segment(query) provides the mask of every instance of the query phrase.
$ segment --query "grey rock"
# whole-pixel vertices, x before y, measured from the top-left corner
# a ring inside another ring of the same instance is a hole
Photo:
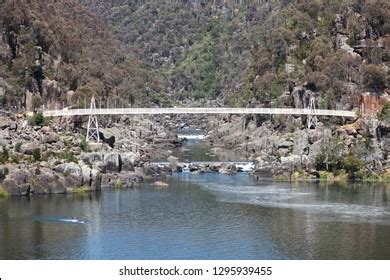
[[[99,161],[103,161],[103,155],[100,153],[85,153],[87,154],[83,154],[82,160],[87,164],[91,164],[95,163]]]
[[[35,194],[61,194],[66,193],[66,187],[73,187],[65,184],[65,180],[63,175],[56,173],[51,169],[47,168],[43,168],[39,170],[39,174],[33,176],[33,181],[31,185],[31,192]]]
[[[30,192],[30,182],[31,174],[28,170],[22,169],[13,169],[9,175],[7,177],[2,183],[4,188],[9,194],[14,196],[17,195],[28,195]]]
[[[306,129],[304,130],[296,130],[294,133],[294,140],[293,153],[297,155],[307,155],[309,151],[309,144],[308,133]]]
[[[138,164],[139,164],[140,159],[139,158],[139,154],[138,154],[130,152],[129,153],[125,153],[121,154],[122,166],[122,171],[134,171],[134,166]]]
[[[220,173],[225,174],[233,174],[237,173],[237,169],[235,165],[236,164],[227,164],[229,165],[224,165],[219,171]]]
[[[111,153],[104,156],[104,157],[105,171],[118,172],[118,173],[120,172],[122,168],[122,164],[121,155],[118,153]]]
[[[27,142],[29,143],[24,143],[22,144],[20,149],[21,153],[29,155],[32,155],[34,151],[34,150],[39,149],[39,147],[37,143],[33,142]]]
[[[78,186],[82,186],[83,182],[83,175],[81,167],[78,164],[74,163],[65,163],[63,164],[57,165],[54,170],[59,173],[63,174],[64,175],[66,180],[68,180],[71,186],[77,185]]]
[[[44,143],[48,143],[50,144],[58,142],[60,140],[58,135],[56,133],[50,132],[52,133],[49,133],[43,136],[43,138],[42,142]]]

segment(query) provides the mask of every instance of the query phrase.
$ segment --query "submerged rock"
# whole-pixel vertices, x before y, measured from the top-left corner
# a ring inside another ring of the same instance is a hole
[[[165,188],[169,186],[169,184],[161,181],[156,181],[151,185],[157,186],[155,187]]]

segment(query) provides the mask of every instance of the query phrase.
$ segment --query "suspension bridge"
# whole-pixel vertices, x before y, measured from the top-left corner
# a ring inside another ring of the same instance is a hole
[[[90,108],[80,109],[72,109],[66,108],[58,110],[43,110],[43,115],[46,117],[58,117],[81,116],[89,116],[89,119],[87,129],[87,141],[95,140],[100,141],[99,136],[99,129],[97,116],[102,115],[151,115],[174,114],[251,114],[274,115],[308,115],[307,124],[308,128],[315,127],[317,120],[317,116],[324,116],[343,117],[356,118],[357,116],[356,111],[336,110],[316,109],[314,97],[310,97],[308,108],[237,108],[219,107],[215,108],[207,107],[191,107],[153,108],[96,108],[95,98],[92,98]]]

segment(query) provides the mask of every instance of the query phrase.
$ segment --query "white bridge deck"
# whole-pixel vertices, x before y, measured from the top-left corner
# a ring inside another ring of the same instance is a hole
[[[212,108],[208,107],[198,108],[188,108],[182,107],[180,108],[117,108],[75,109],[47,110],[43,111],[43,115],[49,117],[71,116],[104,115],[148,115],[171,114],[254,114],[277,115],[305,115],[328,116],[350,117],[354,118],[358,116],[355,111],[335,110],[331,110],[315,109],[314,114],[311,109],[283,108],[228,108],[222,107]]]

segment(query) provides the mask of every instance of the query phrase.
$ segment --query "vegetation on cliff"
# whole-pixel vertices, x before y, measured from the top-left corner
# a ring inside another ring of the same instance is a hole
[[[381,96],[390,85],[386,66],[390,61],[390,3],[384,0],[336,0],[232,1],[101,1],[79,0],[111,25],[111,29],[122,42],[138,50],[141,58],[168,80],[166,93],[174,98],[204,98],[208,99],[221,98],[231,105],[249,105],[253,100],[265,104],[284,102],[279,98],[298,84],[317,94],[321,108],[352,107],[361,92],[370,91]]]
[[[147,94],[160,91],[161,80],[139,60],[135,52],[129,49],[125,50],[100,20],[75,1],[24,1],[4,0],[1,5],[0,14],[0,31],[2,35],[0,42],[0,77],[4,77],[6,84],[6,94],[5,103],[10,106],[24,106],[29,102],[27,92],[33,93],[32,107],[38,107],[49,100],[62,106],[62,102],[69,105],[79,104],[92,95],[98,95],[100,100],[104,100],[109,97],[125,104],[139,102],[140,95],[147,103]],[[55,94],[45,87],[44,79],[59,82]]]

